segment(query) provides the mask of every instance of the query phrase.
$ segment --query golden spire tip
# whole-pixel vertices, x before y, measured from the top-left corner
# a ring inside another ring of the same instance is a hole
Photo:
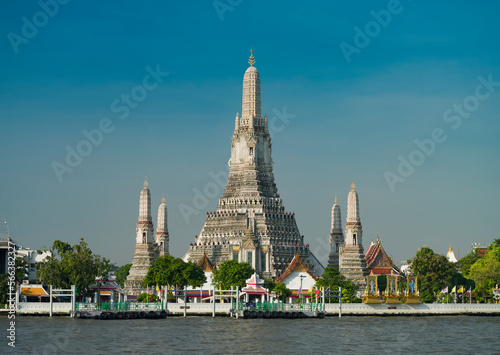
[[[337,197],[335,193],[335,204],[337,204]]]
[[[164,193],[162,193],[162,201],[161,199],[162,203],[165,203]]]
[[[354,189],[355,188],[354,179],[352,179],[352,181],[351,188]]]
[[[249,66],[253,66],[255,64],[255,60],[253,54],[253,49],[251,49],[250,53],[251,51],[251,53],[248,63],[251,65]]]
[[[145,176],[144,187],[147,187],[148,186],[147,177],[148,176]]]

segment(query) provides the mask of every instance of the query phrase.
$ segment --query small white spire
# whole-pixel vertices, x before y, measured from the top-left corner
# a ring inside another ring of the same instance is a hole
[[[239,121],[239,114],[237,111],[235,119],[235,131],[238,131],[240,122]]]

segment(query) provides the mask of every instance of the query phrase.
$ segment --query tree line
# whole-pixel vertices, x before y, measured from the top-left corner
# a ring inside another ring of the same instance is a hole
[[[448,286],[449,290],[454,286],[463,286],[465,290],[471,289],[479,301],[491,300],[493,287],[500,283],[500,239],[495,239],[487,249],[483,258],[475,249],[457,263],[450,262],[445,256],[437,254],[429,247],[425,246],[418,250],[416,254],[409,262],[411,272],[418,277],[418,285],[421,302],[433,302],[444,295],[440,292]],[[132,264],[126,264],[119,269],[107,259],[93,253],[82,237],[77,245],[73,245],[57,240],[53,243],[52,247],[43,249],[52,253],[45,260],[37,265],[37,277],[44,285],[52,285],[58,288],[68,288],[76,284],[78,298],[92,295],[91,285],[100,280],[106,280],[109,272],[115,269],[117,282],[123,287]],[[178,288],[189,286],[197,288],[206,283],[206,278],[202,268],[192,262],[187,262],[169,255],[157,258],[150,267],[142,285],[144,287],[168,286]],[[249,279],[255,271],[249,264],[229,259],[215,268],[212,275],[212,284],[220,289],[228,289],[232,286],[246,287],[245,280]],[[327,267],[314,287],[318,289],[322,287],[335,291],[342,287],[342,302],[361,302],[356,296],[359,289],[358,285],[346,279],[337,268]],[[276,283],[272,280],[263,278],[264,287],[275,293],[278,298],[284,300],[293,293],[282,283]],[[27,263],[21,258],[16,258],[16,282],[20,283],[28,277]],[[4,304],[8,295],[6,274],[0,276],[0,303]]]
[[[488,247],[484,258],[478,253],[477,249],[471,251],[468,255],[461,259],[456,263],[451,262],[443,255],[436,254],[430,247],[425,246],[418,250],[415,256],[407,262],[411,263],[410,269],[414,275],[418,276],[418,287],[420,294],[420,300],[423,302],[433,302],[440,298],[449,297],[449,295],[441,292],[447,288],[449,294],[454,286],[457,290],[462,285],[465,291],[471,289],[479,301],[490,301],[493,294],[492,290],[496,284],[500,284],[500,239],[495,239]]]

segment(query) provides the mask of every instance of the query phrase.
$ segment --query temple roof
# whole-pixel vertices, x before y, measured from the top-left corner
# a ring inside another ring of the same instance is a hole
[[[250,294],[254,294],[256,293],[260,294],[264,294],[268,293],[268,290],[263,287],[264,281],[260,279],[260,277],[254,271],[254,273],[250,278],[246,280],[246,284],[247,286],[242,289],[242,292],[245,292]]]
[[[247,231],[246,237],[243,242],[243,249],[256,249],[258,241],[257,240],[250,226],[249,227]]]
[[[21,294],[24,296],[49,296],[48,292],[44,289],[42,285],[21,285]]]
[[[95,290],[100,289],[101,291],[104,290],[112,290],[121,291],[121,287],[116,280],[112,279],[113,280],[109,280],[99,283],[101,284],[96,283],[90,286],[90,289]]]
[[[283,280],[293,272],[305,272],[315,280],[319,279],[317,278],[319,277],[314,276],[304,264],[299,254],[300,253],[297,253],[290,263],[285,271],[277,280],[277,282],[283,282]]]
[[[400,273],[397,267],[392,260],[387,254],[384,249],[380,241],[380,238],[377,234],[377,240],[375,243],[371,243],[365,255],[368,270],[377,274],[390,274],[392,269],[398,274]]]
[[[247,285],[263,285],[264,283],[264,281],[260,279],[260,277],[256,274],[258,273],[254,273],[250,278],[245,281]]]
[[[213,272],[213,266],[206,254],[205,252],[202,257],[198,262],[197,265],[201,267],[204,272]]]

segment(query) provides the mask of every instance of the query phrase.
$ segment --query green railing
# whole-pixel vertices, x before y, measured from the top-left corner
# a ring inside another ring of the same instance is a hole
[[[255,303],[255,306],[247,306],[247,303],[241,301],[238,308],[242,310],[249,309],[247,310],[268,311],[286,311],[309,312],[322,312],[322,303],[279,303],[261,302]]]
[[[135,311],[154,311],[163,310],[161,301],[156,303],[118,302],[112,302],[114,303],[107,302],[103,302],[99,304],[87,303],[80,303],[76,302],[76,311],[128,311],[126,310]]]

